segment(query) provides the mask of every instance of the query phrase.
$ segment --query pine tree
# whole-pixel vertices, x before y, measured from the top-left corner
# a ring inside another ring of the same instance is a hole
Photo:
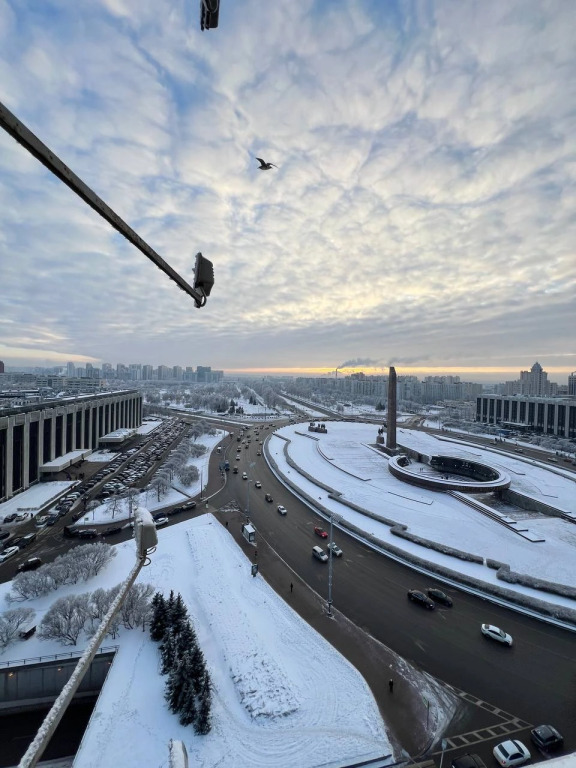
[[[166,633],[167,625],[167,606],[166,601],[161,593],[157,591],[152,600],[152,619],[150,625],[150,635],[153,640],[158,642],[163,640]]]
[[[181,631],[183,627],[188,620],[188,612],[180,593],[179,592],[170,611],[169,622],[175,634]]]
[[[169,627],[160,648],[161,654],[161,674],[169,674],[176,665],[177,660],[176,651],[176,643],[174,635]]]
[[[212,686],[209,674],[205,670],[202,680],[196,719],[194,726],[195,732],[199,735],[205,735],[209,733],[211,729],[211,722]]]
[[[190,654],[191,668],[191,681],[196,695],[199,696],[201,692],[204,677],[206,673],[206,668],[204,658],[202,651],[197,644]]]
[[[191,687],[190,683],[191,667],[189,653],[184,653],[182,659],[178,660],[172,670],[170,671],[166,685],[165,697],[172,712],[177,713],[183,711],[184,703],[187,699],[187,689]]]
[[[196,697],[194,691],[193,686],[188,679],[183,686],[180,702],[179,719],[180,724],[184,726],[194,724],[197,718]]]
[[[181,630],[175,637],[176,654],[178,658],[181,658],[186,651],[191,654],[192,654],[198,644],[196,635],[190,621],[186,621]]]

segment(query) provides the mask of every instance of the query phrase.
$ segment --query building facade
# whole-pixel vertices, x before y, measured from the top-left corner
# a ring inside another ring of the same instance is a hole
[[[42,465],[74,451],[97,449],[102,436],[119,428],[136,428],[142,424],[142,395],[136,391],[123,391],[113,393],[81,396],[71,400],[64,399],[25,406],[6,411],[0,417],[0,501],[6,500],[19,491],[24,490],[40,479]]]
[[[495,395],[491,394],[477,397],[476,421],[486,424],[498,425],[508,429],[552,435],[569,439],[576,438],[576,398],[551,398]]]

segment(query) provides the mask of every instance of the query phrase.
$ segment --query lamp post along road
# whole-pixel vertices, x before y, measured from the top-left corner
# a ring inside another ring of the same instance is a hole
[[[329,557],[328,580],[328,609],[327,613],[329,617],[332,617],[332,586],[333,564],[333,553],[332,549],[333,535],[333,516],[331,513],[330,517],[329,540]]]

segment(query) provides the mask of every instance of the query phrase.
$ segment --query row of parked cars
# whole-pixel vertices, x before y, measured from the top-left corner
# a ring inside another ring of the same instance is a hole
[[[528,762],[532,757],[530,752],[523,742],[517,739],[508,739],[496,745],[493,749],[493,754],[498,764],[504,768],[514,768]],[[547,756],[563,747],[564,741],[562,734],[554,727],[550,725],[544,724],[533,728],[530,732],[530,737],[533,744]],[[486,768],[484,761],[476,754],[465,754],[452,760],[450,768]]]

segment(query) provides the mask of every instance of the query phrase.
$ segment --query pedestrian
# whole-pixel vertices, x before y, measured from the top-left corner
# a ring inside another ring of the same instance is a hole
[[[255,555],[254,555],[256,559],[258,556],[258,551],[259,550],[255,549]]]
[[[393,691],[394,683],[393,679],[390,679],[389,682],[389,692],[392,693]]]
[[[225,523],[226,528],[228,528],[229,522],[227,519]]]
[[[291,581],[290,586],[290,591],[292,594],[293,590],[293,584]]]

